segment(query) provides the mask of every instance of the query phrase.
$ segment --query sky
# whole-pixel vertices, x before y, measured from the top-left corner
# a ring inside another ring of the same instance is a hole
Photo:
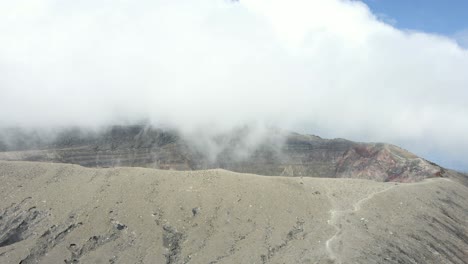
[[[468,18],[465,16],[468,9],[468,1],[462,0],[447,0],[443,1],[437,0],[413,0],[409,1],[405,0],[362,0],[367,4],[374,14],[386,21],[401,29],[412,30],[417,30],[450,36],[464,31],[468,29]]]
[[[195,1],[143,0],[139,1],[113,0],[18,0],[0,2],[0,126],[61,127],[75,125],[88,127],[145,120],[157,125],[171,126],[184,131],[222,131],[246,124],[272,126],[332,138],[338,137],[359,141],[393,143],[447,167],[468,171],[468,46],[463,43],[466,34],[461,2],[453,1],[452,10],[433,1],[415,2],[412,7],[404,7],[405,1],[379,1],[367,2],[343,0],[203,0]],[[428,13],[421,12],[423,6]]]
[[[429,33],[438,34],[454,38],[461,46],[468,47],[468,19],[466,15],[468,8],[468,1],[462,0],[448,0],[444,1],[434,0],[414,0],[410,1],[404,0],[362,0],[380,20],[384,21],[402,30],[424,31]]]

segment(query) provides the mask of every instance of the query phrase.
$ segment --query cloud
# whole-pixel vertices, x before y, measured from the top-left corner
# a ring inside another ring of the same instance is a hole
[[[464,29],[466,30],[462,30],[454,34],[454,37],[459,45],[467,49],[468,49],[468,29]]]
[[[0,118],[2,125],[55,126],[77,125],[90,126],[145,119],[158,124],[169,124],[188,131],[201,127],[224,130],[248,123],[261,123],[333,137],[342,137],[365,141],[384,141],[402,145],[420,154],[444,153],[442,160],[463,160],[468,154],[468,74],[468,51],[460,47],[454,39],[420,32],[401,31],[378,19],[362,1],[304,0],[287,1],[246,0],[235,2],[223,0],[177,1],[90,1],[20,0],[0,2]]]
[[[390,25],[395,26],[397,25],[398,21],[394,18],[384,13],[379,13],[375,14],[378,19],[383,22]]]

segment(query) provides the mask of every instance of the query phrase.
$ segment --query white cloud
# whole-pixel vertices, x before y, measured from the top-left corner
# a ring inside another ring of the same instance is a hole
[[[56,1],[0,1],[0,120],[3,125],[16,124],[50,126],[77,124],[92,125],[147,117],[156,122],[168,122],[179,127],[191,128],[209,124],[213,127],[226,128],[249,122],[262,122],[288,128],[301,128],[310,133],[369,141],[384,141],[411,146],[411,150],[425,154],[433,152],[444,153],[447,160],[468,156],[468,74],[468,51],[459,47],[454,39],[418,32],[403,32],[377,19],[363,3],[357,1],[315,0],[280,1],[246,0],[234,3],[222,0],[178,1]]]
[[[398,22],[396,19],[384,13],[378,13],[376,14],[375,14],[379,20],[387,24],[394,26],[396,26]]]
[[[461,46],[468,49],[468,29],[467,29],[457,32],[454,36],[454,37],[460,46]]]

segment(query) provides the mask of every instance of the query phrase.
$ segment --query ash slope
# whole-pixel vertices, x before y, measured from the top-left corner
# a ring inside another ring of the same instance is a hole
[[[174,171],[137,168],[120,168],[94,169],[73,165],[26,162],[0,162],[0,263],[169,263],[464,263],[468,257],[468,228],[466,224],[468,208],[468,188],[449,179],[431,179],[416,183],[381,183],[367,180],[270,177],[242,174],[221,170],[195,171]]]
[[[450,177],[459,179],[468,185],[467,176],[445,169],[396,146],[379,143],[361,143],[340,139],[327,140],[316,136],[291,133],[280,133],[276,131],[263,135],[263,139],[254,144],[250,144],[252,132],[248,127],[212,138],[207,142],[196,139],[188,139],[174,131],[157,129],[146,126],[134,125],[136,126],[115,126],[98,133],[94,133],[73,129],[64,131],[51,141],[44,140],[37,134],[17,130],[3,131],[3,142],[0,134],[0,160],[39,161],[70,163],[90,167],[105,167],[124,166],[179,170],[198,170],[220,168],[238,172],[275,176],[299,176],[370,179],[380,181],[414,182],[433,177]],[[216,149],[215,153],[205,150],[210,146]]]

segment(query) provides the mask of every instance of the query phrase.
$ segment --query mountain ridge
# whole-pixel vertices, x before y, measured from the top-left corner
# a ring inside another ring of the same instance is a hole
[[[433,177],[454,177],[466,183],[466,178],[460,173],[447,169],[417,156],[397,146],[383,143],[369,143],[355,142],[344,139],[326,139],[313,135],[303,135],[292,132],[270,131],[259,134],[247,127],[206,138],[181,134],[175,130],[156,128],[145,125],[133,125],[129,126],[113,126],[101,131],[88,131],[74,128],[62,131],[48,139],[38,134],[14,131],[6,136],[0,137],[0,160],[41,161],[78,164],[87,167],[113,167],[117,166],[140,167],[174,170],[199,170],[220,168],[237,172],[274,176],[349,178],[371,179],[378,181],[414,182]]]

